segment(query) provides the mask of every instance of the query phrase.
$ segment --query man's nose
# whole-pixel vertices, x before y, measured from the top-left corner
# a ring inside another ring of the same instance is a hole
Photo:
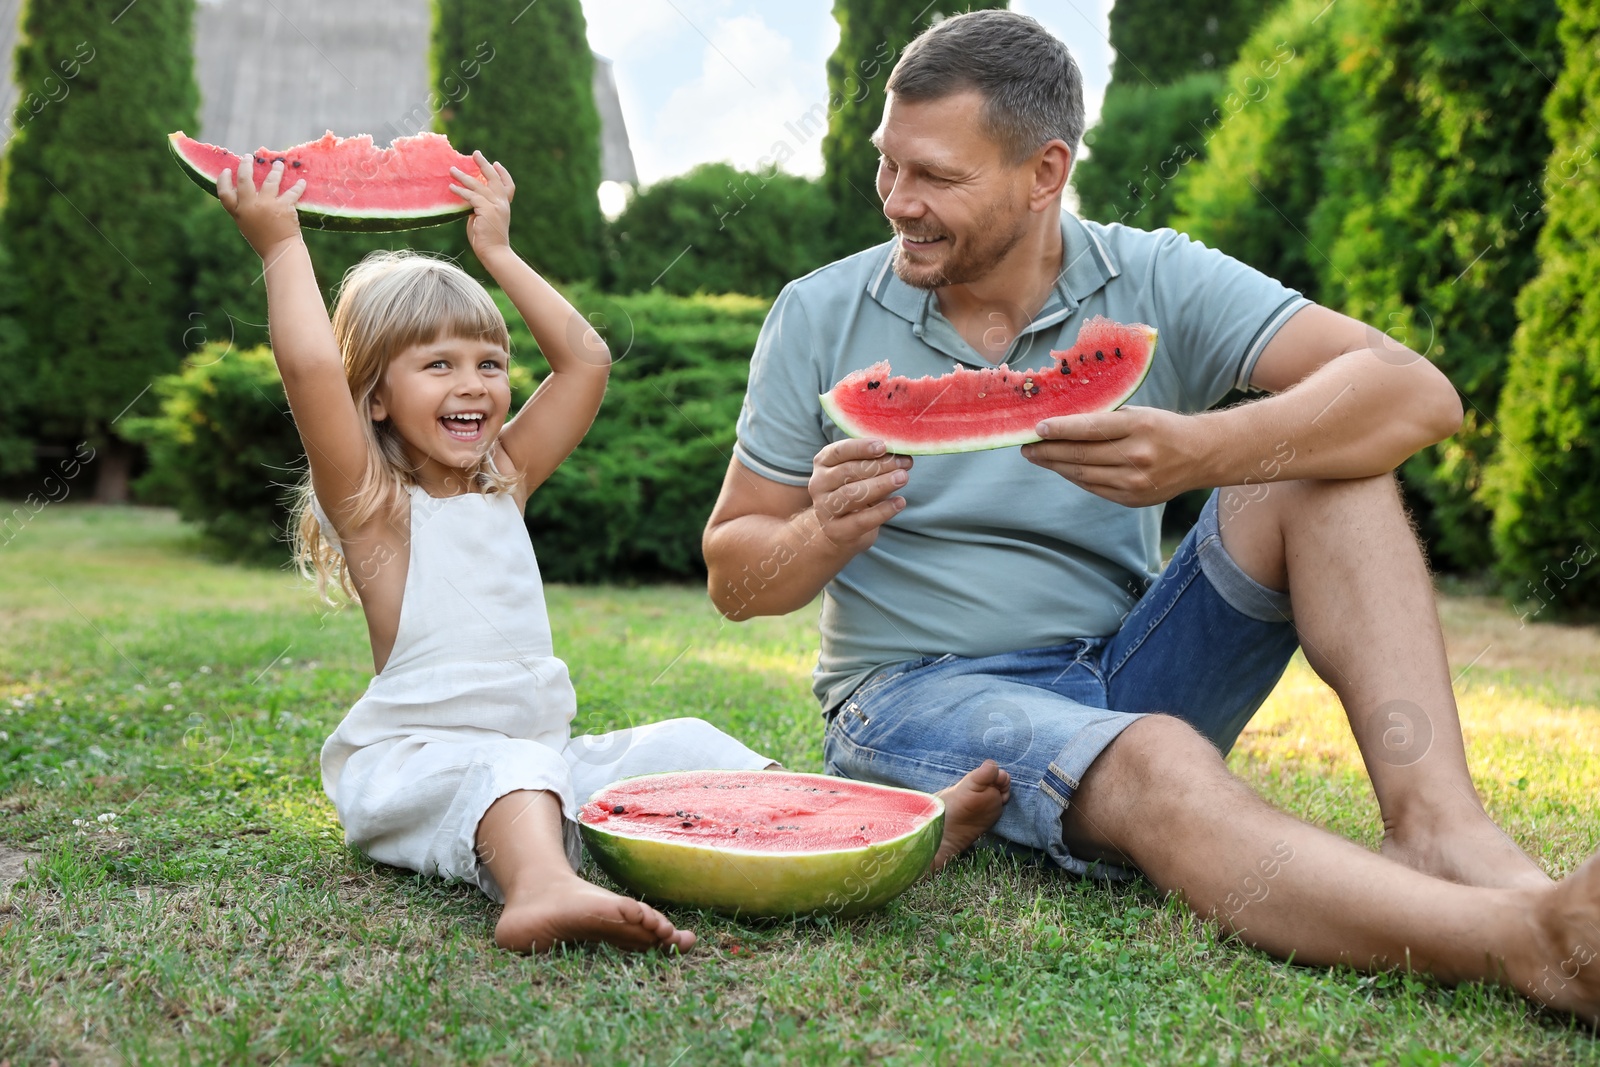
[[[920,197],[916,195],[911,182],[898,174],[890,185],[888,194],[884,199],[883,212],[888,219],[916,218],[925,213],[925,206]]]

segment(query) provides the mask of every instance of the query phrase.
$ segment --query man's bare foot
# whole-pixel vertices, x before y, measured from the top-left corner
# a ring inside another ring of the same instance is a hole
[[[571,874],[558,877],[524,896],[509,898],[495,929],[495,941],[500,947],[517,952],[545,952],[558,943],[585,942],[605,942],[627,950],[669,949],[688,950],[696,941],[694,932],[676,929],[664,915],[643,903],[608,891]]]
[[[937,793],[945,805],[945,819],[942,838],[931,868],[935,872],[968,848],[999,819],[1004,805],[1010,797],[1010,776],[992,760],[986,760],[980,767],[970,772],[955,784]]]
[[[1600,854],[1591,858],[1561,882],[1533,892],[1537,910],[1532,926],[1539,932],[1527,941],[1535,954],[1527,965],[1519,966],[1509,957],[1507,963],[1513,983],[1526,995],[1550,1007],[1573,1014],[1592,1027],[1600,1027]]]
[[[1387,824],[1381,847],[1382,855],[1423,873],[1460,884],[1491,888],[1538,888],[1552,885],[1552,879],[1480,810],[1466,812],[1451,821],[1434,820],[1424,829],[1416,828],[1417,819],[1403,828]]]

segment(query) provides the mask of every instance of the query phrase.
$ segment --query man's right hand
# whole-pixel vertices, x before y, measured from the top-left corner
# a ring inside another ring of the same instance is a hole
[[[906,500],[893,494],[907,483],[912,457],[887,453],[882,440],[852,439],[827,444],[815,457],[808,489],[822,535],[838,548],[855,554],[872,546],[882,525],[904,508]]]

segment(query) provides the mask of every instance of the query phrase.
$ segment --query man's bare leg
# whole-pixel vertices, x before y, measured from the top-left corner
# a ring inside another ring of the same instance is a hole
[[[1296,626],[1308,663],[1341,699],[1374,787],[1384,821],[1383,853],[1420,871],[1472,886],[1530,886],[1550,883],[1543,871],[1489,820],[1471,780],[1431,580],[1392,476],[1365,479],[1279,482],[1263,487],[1223,489],[1219,498],[1222,540],[1230,556],[1257,582],[1291,594]]]
[[[479,822],[475,842],[479,855],[505,896],[505,906],[494,932],[499,947],[518,952],[544,952],[561,942],[605,942],[630,950],[661,949],[687,950],[696,942],[692,931],[678,929],[658,911],[641,902],[614,893],[581,879],[572,869],[565,853],[559,800],[549,791],[518,790],[496,799]]]
[[[1600,1026],[1600,856],[1560,883],[1507,888],[1470,887],[1431,877],[1275,810],[1227,770],[1215,748],[1186,724],[1166,716],[1151,716],[1133,723],[1092,763],[1063,820],[1064,839],[1075,855],[1132,863],[1159,888],[1179,894],[1193,910],[1279,958],[1312,965],[1349,964],[1361,969],[1413,968],[1447,982],[1493,980]]]

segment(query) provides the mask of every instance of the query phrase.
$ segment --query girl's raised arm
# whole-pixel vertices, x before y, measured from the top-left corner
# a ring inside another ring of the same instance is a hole
[[[280,194],[284,163],[277,160],[257,191],[249,158],[245,156],[237,180],[232,170],[223,170],[218,181],[219,198],[263,263],[268,299],[270,343],[309,462],[316,497],[341,535],[350,532],[342,523],[349,515],[348,505],[366,470],[368,451],[327,311],[300,230],[295,205],[304,191],[303,179]]]
[[[522,477],[522,491],[525,495],[542,483],[576,447],[591,425],[603,398],[612,358],[605,344],[571,304],[513,251],[509,243],[510,202],[516,188],[504,166],[474,153],[482,179],[451,168],[458,184],[452,188],[476,209],[467,224],[469,241],[477,258],[509,297],[530,328],[552,371],[500,434],[499,441]]]

